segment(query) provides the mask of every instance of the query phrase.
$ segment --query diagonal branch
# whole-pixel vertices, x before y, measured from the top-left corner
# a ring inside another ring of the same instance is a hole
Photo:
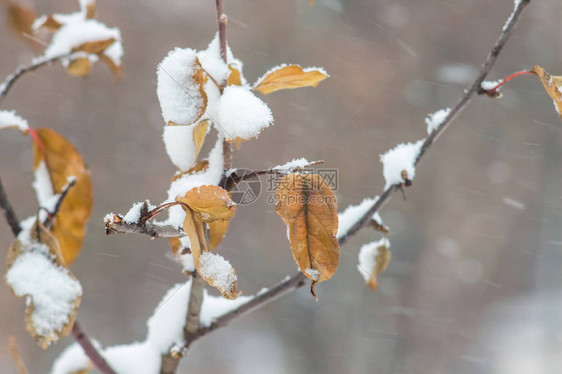
[[[16,214],[8,198],[3,186],[1,179],[0,180],[0,206],[4,211],[5,216],[13,234],[17,237],[21,230],[20,224]]]
[[[530,0],[522,0],[516,3],[515,8],[496,43],[495,43],[482,66],[479,74],[473,83],[442,123],[425,141],[415,163],[418,163],[440,134],[447,129],[450,124],[467,105],[478,91],[482,82],[490,71],[503,47],[511,35],[515,26],[519,20],[523,10]],[[283,281],[267,291],[257,296],[246,303],[216,319],[209,327],[201,328],[198,335],[194,336],[192,340],[187,343],[187,347],[195,340],[221,327],[225,326],[233,320],[259,308],[285,294],[304,285],[305,276],[300,272]],[[339,238],[339,243],[343,244],[369,222],[371,218],[390,198],[391,192],[402,187],[394,185],[386,189],[368,211],[353,225],[349,231]]]
[[[11,74],[0,84],[0,101],[6,96],[8,92],[17,80],[26,73],[33,71],[41,67],[71,56],[72,52],[68,54],[66,54],[46,59],[42,58],[35,59],[31,64],[27,65],[23,65],[19,67]]]

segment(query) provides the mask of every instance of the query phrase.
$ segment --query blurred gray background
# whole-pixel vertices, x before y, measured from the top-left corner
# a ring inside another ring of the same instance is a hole
[[[391,230],[392,262],[379,280],[382,285],[374,294],[364,284],[356,268],[360,245],[378,238],[378,234],[366,229],[344,245],[337,275],[317,288],[320,301],[316,304],[305,287],[198,341],[182,362],[180,373],[432,373],[488,373],[509,374],[554,373],[562,370],[562,125],[538,78],[523,76],[504,87],[501,101],[478,96],[439,140],[419,166],[413,188],[407,189],[405,202],[398,193],[380,214]],[[400,142],[418,140],[426,135],[425,115],[456,102],[486,56],[513,7],[513,0],[318,0],[312,9],[307,0],[275,1],[226,0],[228,41],[235,55],[245,62],[244,73],[251,83],[274,65],[285,62],[324,67],[332,76],[317,87],[283,91],[264,97],[274,114],[276,124],[234,154],[235,167],[266,168],[300,157],[325,160],[325,166],[339,169],[339,210],[381,192],[384,184],[378,156]],[[22,78],[2,103],[2,109],[15,109],[34,127],[52,127],[73,142],[92,169],[95,204],[82,253],[71,269],[85,288],[79,318],[85,330],[106,346],[142,340],[146,333],[145,321],[168,288],[185,278],[167,254],[170,247],[165,239],[150,241],[148,237],[104,235],[103,218],[107,212],[126,212],[133,203],[149,198],[154,204],[163,201],[173,169],[160,138],[163,124],[155,91],[157,63],[175,46],[204,49],[216,32],[214,1],[98,0],[98,20],[122,29],[125,52],[123,80],[115,84],[108,68],[98,64],[87,79],[69,77],[59,65],[43,68]],[[238,210],[221,253],[232,262],[239,276],[239,288],[249,295],[296,271],[285,235],[285,227],[263,193],[258,202]],[[538,63],[554,74],[562,74],[562,3],[556,0],[533,1],[488,79],[498,79]],[[73,341],[69,337],[43,352],[23,329],[24,304],[3,285],[0,289],[0,372],[16,373],[7,349],[8,336],[14,334],[31,373],[46,373],[59,353]],[[30,140],[6,129],[0,137],[0,176],[20,217],[34,214],[37,202],[31,188],[32,160]],[[20,64],[29,62],[35,52],[8,30],[2,8],[0,31],[0,76],[5,77]],[[78,7],[74,0],[35,1],[41,13],[75,11]],[[13,238],[3,217],[0,221],[0,246],[6,250]]]

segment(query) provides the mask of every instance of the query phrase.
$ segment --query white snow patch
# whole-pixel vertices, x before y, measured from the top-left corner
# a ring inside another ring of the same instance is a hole
[[[197,150],[193,138],[193,131],[198,124],[194,124],[189,126],[165,126],[163,132],[163,139],[166,151],[172,162],[180,171],[187,171],[192,166],[196,159],[197,155]]]
[[[248,139],[258,136],[261,131],[273,123],[273,117],[270,109],[263,101],[258,98],[247,88],[239,86],[229,86],[224,89],[223,94],[220,100],[218,109],[219,115],[219,120],[216,125],[225,138],[230,141],[235,141],[237,137],[244,139]]]
[[[44,160],[41,160],[37,168],[34,172],[35,177],[32,185],[35,190],[38,202],[40,206],[44,206],[54,195],[54,193],[48,168]]]
[[[305,158],[297,158],[299,159],[294,159],[291,161],[281,165],[276,166],[271,170],[284,171],[290,171],[295,169],[304,168],[311,164],[315,164],[319,161],[310,162]]]
[[[383,238],[380,240],[365,244],[362,246],[358,255],[358,260],[359,262],[357,268],[359,272],[363,277],[365,281],[369,281],[373,277],[373,273],[376,265],[376,257],[379,247],[385,246],[390,249],[390,243],[387,238]]]
[[[121,35],[118,28],[109,28],[104,24],[96,20],[89,19],[85,20],[68,21],[62,25],[60,29],[56,31],[49,45],[42,56],[37,59],[48,59],[70,54],[73,48],[77,47],[85,43],[106,40],[112,38],[119,44],[121,40]]]
[[[195,50],[187,48],[176,48],[167,55],[158,66],[157,73],[158,82],[157,85],[157,93],[161,108],[163,117],[166,123],[173,122],[180,125],[188,125],[193,123],[197,120],[202,109],[205,103],[198,84],[194,81],[193,76],[197,55]]]
[[[155,309],[154,314],[147,320],[148,331],[146,341],[153,347],[157,349],[160,354],[165,354],[169,353],[171,347],[177,344],[183,344],[184,340],[183,335],[183,328],[187,314],[188,304],[191,287],[191,278],[186,283],[178,283],[169,290]]]
[[[351,227],[361,219],[369,210],[376,202],[378,199],[378,195],[374,198],[365,198],[360,204],[348,206],[344,211],[338,214],[338,229],[336,237],[339,239],[347,234]]]
[[[484,81],[481,83],[481,87],[482,89],[487,91],[491,90],[497,86],[497,85],[502,83],[504,81],[500,79],[501,80],[493,81]]]
[[[308,268],[305,271],[306,274],[311,277],[312,280],[317,281],[319,277],[319,271],[314,269]]]
[[[0,110],[0,129],[8,127],[15,127],[21,131],[26,131],[29,127],[27,121],[20,116],[16,114],[15,110],[10,111],[6,110]]]
[[[104,353],[104,357],[117,374],[155,374],[160,372],[161,360],[161,353],[148,342],[136,342],[126,345],[119,345],[107,348]]]
[[[221,290],[226,291],[233,289],[236,281],[237,281],[237,277],[231,264],[220,255],[209,252],[203,252],[199,259],[199,272],[204,279],[212,280],[213,284]]]
[[[72,374],[87,369],[91,365],[90,360],[84,352],[81,346],[77,343],[73,343],[65,349],[53,363],[50,374]],[[101,350],[101,345],[96,340],[92,340],[92,343],[96,349]]]
[[[201,325],[207,327],[211,325],[213,321],[225,314],[237,308],[241,305],[251,300],[255,296],[240,296],[234,300],[226,299],[222,297],[208,295],[207,289],[204,292],[204,299],[201,310],[200,317],[200,321]]]
[[[422,139],[415,143],[402,143],[390,150],[380,156],[380,160],[383,164],[383,175],[386,181],[385,190],[391,187],[391,186],[400,184],[404,182],[401,172],[406,171],[408,180],[413,180],[415,176],[415,166],[414,164],[423,144],[424,140]]]
[[[440,126],[447,117],[449,114],[451,109],[449,108],[445,108],[447,109],[441,109],[433,113],[428,115],[425,119],[425,121],[427,125],[427,133],[430,134]]]
[[[35,329],[41,335],[54,338],[57,331],[62,330],[63,326],[69,322],[69,315],[73,312],[75,300],[82,295],[82,288],[79,282],[71,277],[67,270],[55,264],[47,257],[48,249],[44,244],[38,244],[27,252],[22,253],[11,266],[6,275],[6,281],[11,287],[16,296],[25,297],[33,301],[34,307],[32,315],[32,322]]]
[[[133,205],[127,213],[123,218],[126,223],[134,223],[139,222],[141,215],[141,209],[143,205],[143,202],[138,202],[133,204]]]

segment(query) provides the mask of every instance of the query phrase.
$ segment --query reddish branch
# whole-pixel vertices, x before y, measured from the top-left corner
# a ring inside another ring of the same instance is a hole
[[[485,89],[481,87],[480,88],[478,92],[478,94],[483,95],[485,95],[493,97],[498,97],[499,93],[498,92],[499,89],[509,81],[514,78],[523,75],[536,75],[535,73],[528,71],[522,71],[518,72],[515,72],[499,82],[498,84],[493,87],[489,89]]]

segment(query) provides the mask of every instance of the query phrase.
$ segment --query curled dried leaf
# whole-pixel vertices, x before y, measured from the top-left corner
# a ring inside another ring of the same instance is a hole
[[[93,54],[99,54],[103,52],[111,45],[115,42],[115,38],[109,38],[107,39],[99,40],[95,41],[91,41],[83,43],[73,48],[72,47],[72,52],[83,52]]]
[[[366,244],[362,246],[358,255],[359,259],[358,269],[365,280],[365,284],[369,286],[371,290],[375,290],[377,286],[377,276],[381,274],[387,267],[391,259],[391,253],[389,249],[390,245],[388,239],[384,238],[379,241]]]
[[[221,256],[208,252],[205,240],[203,228],[203,218],[202,213],[192,210],[188,205],[181,204],[186,213],[183,228],[190,240],[191,244],[191,252],[195,266],[199,275],[210,285],[216,288],[220,291],[222,296],[228,299],[236,299],[241,293],[237,288],[237,278],[233,266]]]
[[[338,224],[337,207],[336,199],[328,183],[319,174],[288,174],[280,180],[276,194],[276,210],[289,228],[288,235],[293,256],[298,266],[305,276],[311,280],[313,294],[316,298],[314,290],[315,285],[332,277],[336,270],[339,260],[339,244],[336,236]]]
[[[548,73],[540,66],[536,65],[531,70],[531,72],[537,75],[541,81],[544,87],[548,94],[553,100],[556,111],[562,119],[562,76],[552,76]]]
[[[300,65],[288,65],[273,69],[267,73],[254,84],[254,88],[264,94],[268,94],[283,89],[291,89],[310,86],[315,87],[323,80],[329,77],[322,69],[314,68],[307,68],[303,69]]]
[[[69,61],[69,62],[66,68],[68,73],[73,76],[80,77],[85,76],[89,74],[91,70],[91,63],[89,57],[78,57]]]
[[[177,173],[172,177],[171,182],[175,181],[181,178],[185,175],[190,175],[194,174],[198,172],[207,170],[207,169],[209,165],[209,161],[207,160],[203,160],[196,163],[193,167],[186,171],[185,172]]]
[[[219,220],[230,220],[233,216],[236,210],[236,205],[232,200],[228,192],[220,187],[212,185],[204,185],[192,189],[187,192],[184,197],[180,197],[176,198],[176,201],[186,205],[194,211],[200,213],[201,213],[203,221],[207,223]]]
[[[8,21],[10,26],[15,33],[20,36],[28,35],[32,34],[32,26],[33,22],[37,17],[34,7],[27,3],[22,2],[18,1],[8,1]]]
[[[14,241],[10,247],[7,258],[7,271],[5,280],[16,297],[26,297],[25,325],[27,329],[39,345],[45,349],[53,342],[66,335],[71,331],[81,299],[82,289],[77,279],[65,268],[60,264],[60,252],[57,240],[41,225],[36,223],[29,236],[31,240],[23,241],[19,238]]]
[[[209,233],[209,250],[212,251],[217,248],[222,241],[228,230],[229,226],[229,221],[225,220],[223,221],[216,221],[208,223]]]
[[[236,85],[240,86],[242,84],[241,79],[241,74],[239,70],[229,65],[228,67],[231,72],[227,81],[227,85]]]
[[[34,132],[34,167],[36,171],[43,162],[46,166],[52,190],[55,194],[60,193],[71,177],[75,179],[75,186],[70,189],[61,204],[53,224],[51,231],[60,244],[65,264],[71,265],[80,251],[85,233],[87,222],[91,213],[93,202],[91,177],[82,157],[70,142],[52,129],[39,129]]]

